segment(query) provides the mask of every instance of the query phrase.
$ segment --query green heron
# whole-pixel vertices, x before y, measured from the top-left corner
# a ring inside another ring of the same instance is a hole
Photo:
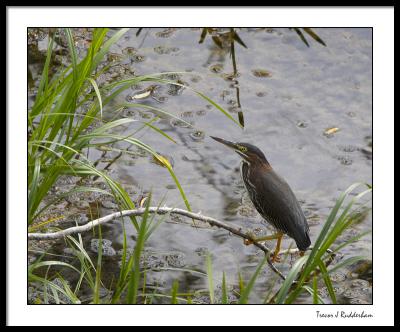
[[[256,209],[266,221],[270,223],[277,231],[276,234],[254,239],[256,242],[274,239],[278,239],[272,258],[273,261],[279,261],[278,255],[279,255],[282,238],[285,233],[295,240],[297,246],[300,251],[301,255],[307,250],[311,243],[309,235],[309,226],[298,201],[293,192],[285,180],[278,175],[272,168],[262,151],[255,146],[247,143],[235,143],[219,138],[210,136],[215,140],[233,149],[243,158],[241,165],[241,173],[243,181],[251,199]]]

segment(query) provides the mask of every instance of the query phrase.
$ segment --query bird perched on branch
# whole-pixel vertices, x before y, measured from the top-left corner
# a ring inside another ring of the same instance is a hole
[[[309,226],[299,203],[287,182],[275,172],[267,160],[263,152],[255,146],[247,143],[236,143],[212,136],[210,137],[232,149],[242,157],[241,170],[242,178],[251,200],[255,207],[262,217],[276,229],[276,234],[259,238],[255,238],[254,242],[277,239],[277,243],[272,257],[272,261],[279,261],[279,254],[283,235],[286,234],[294,239],[301,255],[307,250],[311,243],[309,235]]]

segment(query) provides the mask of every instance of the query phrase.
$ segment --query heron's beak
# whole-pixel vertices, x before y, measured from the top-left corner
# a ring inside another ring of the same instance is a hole
[[[236,143],[229,141],[226,140],[221,138],[210,136],[210,137],[218,142],[219,142],[229,147],[230,148],[235,149],[236,151],[237,147]]]
[[[221,138],[210,136],[210,137],[218,142],[219,142],[232,149],[236,151],[241,157],[246,158],[246,155],[238,149],[238,145],[235,143]]]

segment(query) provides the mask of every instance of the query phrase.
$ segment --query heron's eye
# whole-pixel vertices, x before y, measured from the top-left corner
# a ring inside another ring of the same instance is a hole
[[[239,150],[243,152],[246,152],[247,150],[247,148],[243,146],[239,146]]]

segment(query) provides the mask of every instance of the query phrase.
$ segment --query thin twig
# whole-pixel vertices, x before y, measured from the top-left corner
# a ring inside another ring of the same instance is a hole
[[[149,207],[149,213],[164,214],[175,214],[198,220],[207,223],[212,226],[225,229],[231,233],[249,241],[251,243],[263,251],[264,253],[269,255],[271,251],[268,247],[261,243],[257,242],[253,242],[252,236],[241,231],[241,228],[234,227],[216,219],[196,213],[177,208],[161,207]],[[60,231],[49,233],[28,233],[28,239],[46,240],[62,238],[68,235],[85,232],[90,230],[99,225],[104,224],[120,217],[135,216],[144,215],[145,209],[143,208],[133,210],[125,210],[120,212],[116,212],[98,219],[89,222],[84,225],[72,227]],[[285,281],[285,277],[273,263],[269,258],[268,263],[274,272],[278,274]]]

